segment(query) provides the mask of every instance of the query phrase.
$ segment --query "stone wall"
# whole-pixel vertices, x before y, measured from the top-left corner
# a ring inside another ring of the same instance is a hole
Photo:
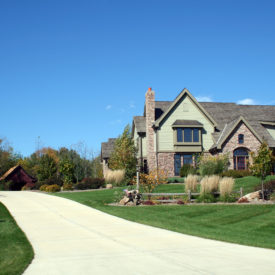
[[[168,177],[173,177],[174,175],[174,153],[158,153],[158,168],[161,169],[165,170],[168,174]]]
[[[155,121],[155,92],[149,88],[146,93],[145,98],[146,118],[146,137],[147,157],[147,161],[148,169],[149,171],[156,168],[156,162],[155,141],[155,135],[154,130],[152,126]]]
[[[240,122],[240,123],[236,128],[226,140],[223,145],[222,148],[222,153],[229,153],[230,165],[229,169],[234,169],[233,158],[233,152],[235,149],[243,147],[248,149],[250,151],[257,151],[261,144],[260,142],[255,136],[247,127],[243,122]],[[238,135],[243,133],[244,137],[244,143],[239,145],[238,140]],[[251,163],[251,159],[249,159],[250,164]]]

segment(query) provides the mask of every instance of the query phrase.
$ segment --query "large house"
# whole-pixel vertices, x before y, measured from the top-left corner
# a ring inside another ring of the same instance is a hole
[[[233,103],[198,102],[187,89],[183,89],[174,101],[155,101],[155,93],[150,87],[145,96],[145,106],[143,116],[137,116],[133,118],[132,135],[138,150],[137,158],[143,170],[150,170],[156,168],[167,170],[169,176],[178,176],[182,164],[193,164],[197,154],[203,152],[206,154],[216,155],[228,153],[230,161],[230,169],[242,170],[247,168],[250,156],[249,152],[257,150],[264,140],[275,153],[275,106],[261,105],[240,105]]]

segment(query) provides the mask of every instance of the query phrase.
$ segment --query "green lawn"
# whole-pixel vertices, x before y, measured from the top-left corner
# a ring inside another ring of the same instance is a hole
[[[207,238],[248,245],[275,249],[275,205],[221,205],[217,204],[205,205],[179,205],[167,206],[163,205],[130,207],[125,207],[111,206],[106,204],[116,201],[121,197],[123,188],[119,188],[111,190],[102,190],[87,192],[58,193],[56,195],[76,201],[108,213],[117,216],[133,221],[158,227],[178,232]],[[182,192],[183,185],[168,184],[160,186],[156,192]],[[249,182],[250,187],[244,190],[254,189],[254,185],[259,183],[255,180],[253,185],[250,181],[250,177],[237,181],[238,189],[244,184]]]
[[[4,205],[0,203],[0,275],[5,275],[22,274],[23,272],[33,259],[34,253],[32,247],[27,239],[25,235],[17,225],[15,221],[10,214]]]

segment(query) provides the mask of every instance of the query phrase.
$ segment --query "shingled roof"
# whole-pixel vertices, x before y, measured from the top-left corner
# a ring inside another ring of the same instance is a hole
[[[212,147],[216,147],[223,137],[228,134],[228,131],[233,131],[232,127],[237,120],[241,117],[243,117],[253,129],[257,135],[259,137],[267,142],[270,147],[275,147],[275,141],[269,133],[264,126],[266,121],[267,126],[269,122],[275,122],[275,105],[239,105],[235,103],[209,102],[199,102],[199,103],[217,123],[216,127],[216,131],[212,135],[214,142]],[[158,120],[169,108],[174,101],[155,101],[155,120]],[[145,127],[145,116],[144,118],[142,127],[146,128]]]
[[[116,138],[109,138],[107,142],[102,142],[101,145],[101,160],[105,159],[110,158],[111,155],[114,149]]]
[[[220,135],[226,135],[228,131],[232,130],[231,126],[241,117],[243,117],[253,129],[256,133],[261,139],[266,141],[270,147],[275,147],[275,141],[263,125],[261,121],[274,121],[275,117],[275,106],[271,105],[240,105],[233,103],[227,103],[205,102],[200,103],[217,122],[217,131],[219,132],[213,134],[216,143],[222,139]]]

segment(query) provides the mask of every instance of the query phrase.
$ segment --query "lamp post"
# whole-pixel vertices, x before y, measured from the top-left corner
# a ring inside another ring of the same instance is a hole
[[[138,163],[136,166],[136,174],[137,182],[136,189],[139,190],[139,177],[140,167]]]

